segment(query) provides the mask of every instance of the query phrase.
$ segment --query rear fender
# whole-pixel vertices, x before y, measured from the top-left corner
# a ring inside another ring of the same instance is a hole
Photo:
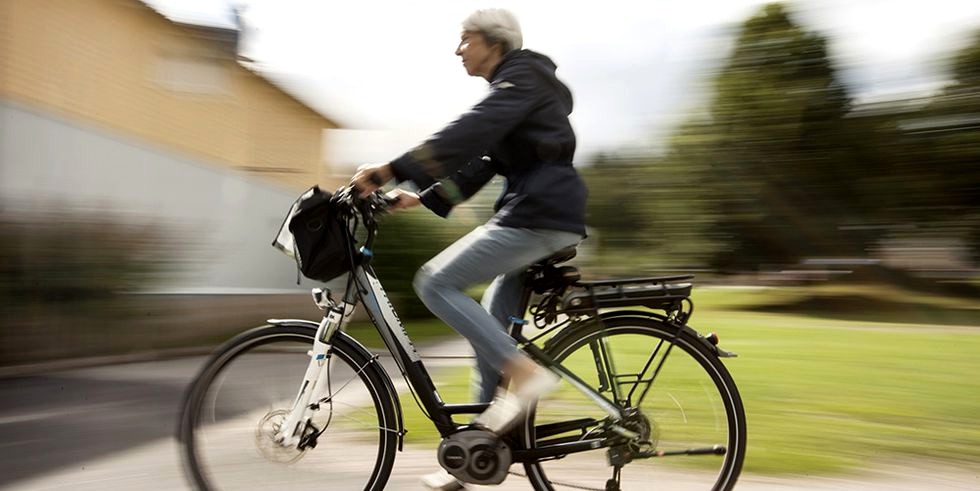
[[[669,330],[673,329],[673,334],[678,335],[685,332],[700,342],[711,353],[718,357],[730,357],[735,355],[719,349],[716,345],[711,343],[706,337],[687,325],[678,325],[672,322],[665,316],[656,312],[636,310],[613,310],[599,313],[599,319],[604,322],[612,319],[631,318],[653,319],[661,323]],[[565,337],[573,335],[576,325],[572,324],[566,328],[560,333],[545,343],[545,350],[554,344],[564,340]],[[586,318],[585,323],[591,322],[591,318]]]

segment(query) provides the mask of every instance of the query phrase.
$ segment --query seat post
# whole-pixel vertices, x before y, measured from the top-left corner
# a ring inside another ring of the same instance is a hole
[[[512,320],[509,332],[512,337],[519,338],[515,335],[521,333],[521,328],[528,323],[524,318],[527,312],[530,299],[534,291],[535,276],[544,270],[555,267],[554,265],[568,261],[575,257],[577,253],[577,245],[572,245],[556,252],[528,266],[527,270],[524,274],[524,281],[521,299],[520,299],[518,311],[520,317],[516,321]]]
[[[532,288],[530,278],[526,278],[522,290],[521,298],[518,310],[520,316],[518,319],[516,316],[511,319],[510,329],[509,331],[510,335],[516,339],[518,334],[521,334],[522,327],[528,323],[524,318],[524,317],[528,308],[532,292]]]

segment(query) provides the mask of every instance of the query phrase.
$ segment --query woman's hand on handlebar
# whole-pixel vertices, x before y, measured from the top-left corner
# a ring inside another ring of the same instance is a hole
[[[360,166],[351,180],[351,185],[359,191],[361,197],[367,197],[394,177],[389,164],[384,164],[368,164]]]
[[[386,194],[386,198],[391,202],[389,209],[395,210],[400,209],[406,209],[418,206],[421,204],[420,198],[418,194],[401,189],[396,188]]]

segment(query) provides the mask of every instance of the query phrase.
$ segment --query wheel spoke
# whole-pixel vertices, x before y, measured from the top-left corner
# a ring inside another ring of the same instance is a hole
[[[641,405],[643,401],[652,387],[654,382],[661,371],[674,346],[673,344],[668,344],[667,348],[664,353],[650,379],[646,380],[646,386],[636,403],[637,406]]]
[[[565,337],[554,338],[546,354],[595,389],[611,392],[617,384],[620,392],[615,401],[624,409],[625,417],[615,422],[623,432],[603,431],[596,435],[598,445],[611,447],[565,454],[562,458],[527,464],[528,477],[535,489],[650,489],[654,487],[729,490],[737,478],[744,455],[744,417],[736,389],[722,363],[691,335],[654,318],[613,318],[601,325],[571,326]],[[568,421],[608,421],[607,416],[587,397],[568,385],[540,399],[533,415],[533,424],[550,434],[540,440],[541,455],[548,455],[545,446],[574,441],[582,436],[581,426]],[[537,442],[525,439],[526,444],[533,447]]]
[[[376,360],[377,354],[370,362],[366,363],[359,367],[357,369],[337,390],[332,390],[329,385],[331,384],[329,374],[329,368],[333,357],[328,358],[326,369],[328,370],[328,393],[327,396],[318,400],[319,403],[331,403],[335,397],[341,393],[349,384],[360,377],[365,368]]]
[[[636,377],[636,382],[631,389],[626,400],[632,401],[634,393],[649,368],[652,364],[664,343],[664,341],[662,340],[657,343],[657,346],[652,351],[649,357]]]
[[[380,377],[382,373],[369,354],[340,339],[324,369],[321,389],[327,393],[318,403],[323,406],[311,412],[300,446],[284,446],[276,438],[278,428],[287,417],[295,399],[295,393],[309,364],[308,347],[312,345],[315,329],[276,327],[247,333],[212,358],[213,369],[203,371],[184,407],[181,422],[181,440],[186,463],[198,489],[276,489],[287,483],[289,487],[318,487],[327,482],[344,489],[382,489],[391,470],[399,431],[393,403]]]

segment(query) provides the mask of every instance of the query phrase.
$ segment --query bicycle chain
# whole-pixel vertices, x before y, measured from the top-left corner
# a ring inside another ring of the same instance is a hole
[[[548,483],[552,485],[557,485],[571,488],[584,490],[589,491],[605,491],[605,488],[593,488],[580,485],[565,483],[560,482],[556,481],[547,480]],[[519,476],[523,478],[527,478],[528,476],[519,472],[513,471],[508,471],[509,474]]]

